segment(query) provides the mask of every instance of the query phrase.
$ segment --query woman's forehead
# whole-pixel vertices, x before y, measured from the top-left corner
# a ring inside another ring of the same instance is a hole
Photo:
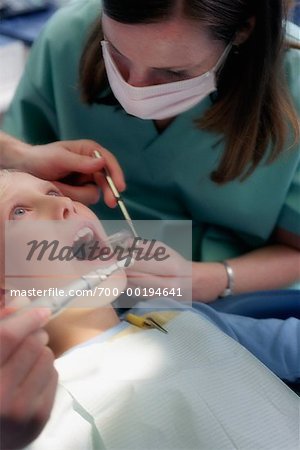
[[[222,45],[213,40],[209,32],[205,26],[190,20],[185,20],[179,21],[173,20],[159,23],[143,24],[123,24],[103,15],[102,20],[104,35],[117,49],[121,53],[129,59],[134,61],[138,60],[143,64],[150,66],[157,66],[164,65],[167,58],[167,64],[175,65],[179,63],[183,65],[192,65],[199,59],[209,56],[212,50]]]

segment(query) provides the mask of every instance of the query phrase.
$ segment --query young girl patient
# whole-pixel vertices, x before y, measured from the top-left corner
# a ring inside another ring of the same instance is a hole
[[[50,321],[46,327],[50,337],[49,344],[57,356],[56,367],[59,373],[59,385],[51,418],[40,436],[32,445],[33,449],[45,450],[54,448],[78,450],[89,449],[219,449],[240,448],[244,450],[258,448],[293,449],[299,446],[299,399],[277,376],[292,381],[300,381],[300,321],[293,318],[284,321],[272,319],[260,320],[218,313],[203,303],[197,311],[168,299],[140,303],[132,312],[155,319],[168,331],[167,335],[156,329],[142,329],[120,320],[110,304],[114,299],[112,295],[108,298],[86,299],[85,308],[82,302],[70,307]],[[100,241],[106,240],[104,232],[94,215],[87,207],[62,196],[53,184],[23,173],[0,171],[0,211],[2,268],[3,264],[5,221],[10,220],[5,247],[6,251],[22,241],[27,242],[33,231],[38,240],[39,228],[45,230],[45,223],[54,220],[65,226],[68,232],[61,231],[59,239],[67,245],[74,242],[74,235],[70,236],[69,230],[76,224],[77,230],[75,235],[85,239],[89,228]],[[63,287],[79,268],[86,273],[99,265],[99,261],[71,261],[72,270],[66,271],[67,261],[43,261],[43,271],[49,269],[50,276],[30,277],[30,287]],[[113,287],[123,290],[126,282],[125,272],[118,270],[103,283],[113,292]],[[10,289],[12,281],[2,269],[1,288]],[[20,255],[14,259],[20,274],[29,270],[21,265],[22,259]],[[53,241],[53,230],[49,229],[48,241]],[[102,262],[103,269],[112,262]],[[6,242],[13,235],[14,243]]]

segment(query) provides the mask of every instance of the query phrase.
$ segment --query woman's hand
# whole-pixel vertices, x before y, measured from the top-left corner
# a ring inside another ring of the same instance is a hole
[[[136,249],[133,254],[135,259],[135,263],[131,268],[127,270],[128,284],[136,292],[140,291],[134,288],[140,288],[141,296],[145,300],[162,295],[180,301],[186,301],[191,300],[192,276],[192,263],[188,261],[178,253],[162,242],[151,240],[134,239],[134,248]]]
[[[217,299],[227,286],[227,276],[223,265],[218,262],[192,262],[185,259],[177,252],[162,242],[148,240],[136,239],[134,247],[137,250],[134,252],[135,262],[131,268],[127,270],[128,286],[132,288],[135,295],[139,294],[144,300],[161,296],[172,298],[178,301],[189,301],[193,300],[208,303]],[[133,246],[129,244],[129,248]]]
[[[15,310],[9,309],[0,311],[0,338],[1,342],[0,361],[0,376],[1,380],[0,395],[1,404],[0,421],[1,432],[0,448],[18,449],[27,445],[38,436],[49,418],[55,395],[57,383],[57,373],[53,365],[54,357],[51,351],[47,346],[48,335],[42,328],[50,316],[50,311],[42,310],[33,310],[11,314]]]
[[[32,174],[38,177],[55,182],[63,194],[83,203],[88,204],[96,203],[99,199],[99,187],[102,189],[105,202],[108,206],[113,207],[116,205],[115,199],[107,183],[103,173],[104,167],[108,170],[116,185],[117,189],[121,192],[125,189],[125,183],[123,173],[115,157],[107,150],[95,142],[90,140],[62,141],[56,142],[49,144],[32,146],[22,142],[12,137],[0,132],[0,168],[11,168],[21,170]],[[98,159],[93,156],[95,151],[101,152],[102,158]]]

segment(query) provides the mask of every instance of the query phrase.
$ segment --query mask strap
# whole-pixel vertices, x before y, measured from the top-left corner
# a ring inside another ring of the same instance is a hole
[[[216,72],[224,65],[227,58],[233,46],[233,42],[231,41],[230,41],[225,48],[219,59],[213,68],[212,71]]]

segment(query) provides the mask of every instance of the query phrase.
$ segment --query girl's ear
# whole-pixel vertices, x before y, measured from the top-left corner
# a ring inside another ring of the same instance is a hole
[[[250,36],[255,26],[256,20],[254,16],[251,16],[239,29],[236,34],[234,40],[233,45],[238,46],[242,44],[247,41],[247,40]]]

